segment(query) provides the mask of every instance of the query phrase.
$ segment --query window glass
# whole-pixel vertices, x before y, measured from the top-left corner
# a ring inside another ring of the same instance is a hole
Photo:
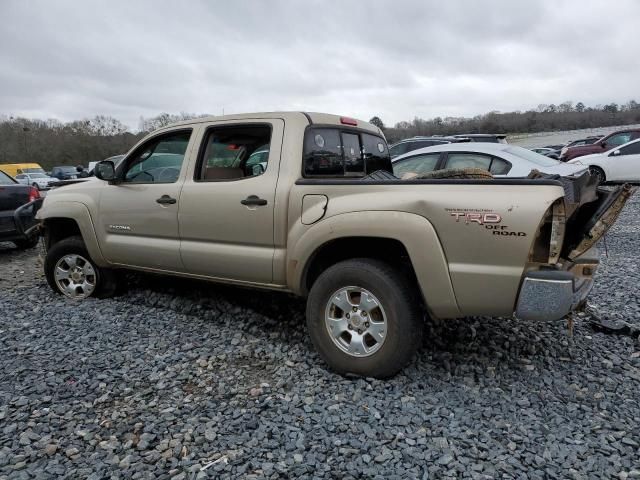
[[[637,141],[633,143],[620,149],[620,155],[625,155],[640,154],[640,141]]]
[[[12,185],[16,183],[11,177],[4,173],[5,172],[0,171],[0,185]]]
[[[630,141],[632,136],[633,135],[629,132],[630,133],[621,133],[613,136],[606,140],[606,143],[608,147],[621,145]]]
[[[366,173],[371,173],[379,170],[392,171],[391,165],[391,161],[387,144],[382,138],[371,134],[363,133],[361,134],[362,144],[362,152],[365,163]]]
[[[261,175],[267,169],[270,151],[271,131],[270,125],[243,125],[239,126],[229,126],[209,129],[205,139],[203,154],[196,180],[205,181],[220,181],[238,179]]]
[[[141,147],[128,162],[123,182],[130,183],[174,183],[178,179],[191,133],[190,131],[168,134],[151,140]]]
[[[393,172],[395,176],[400,177],[407,173],[425,174],[432,171],[436,168],[440,154],[441,153],[432,153],[428,154],[417,155],[398,161],[393,164]]]
[[[373,134],[329,128],[309,128],[305,134],[303,160],[305,176],[364,176],[377,170],[392,171],[391,162],[388,148],[384,139]]]
[[[546,156],[539,154],[518,146],[509,146],[503,150],[503,151],[542,166],[554,166],[563,163],[559,161]]]
[[[446,168],[450,169],[454,169],[477,168],[489,171],[491,162],[491,157],[483,154],[475,153],[459,153],[449,152],[447,161]]]
[[[398,156],[407,152],[408,142],[402,142],[404,143],[399,143],[394,145],[388,150],[390,150],[390,154],[393,158],[394,157]]]
[[[511,164],[504,160],[493,156],[490,167],[490,172],[494,175],[504,175],[508,173],[511,168]]]
[[[16,181],[17,180],[26,178],[26,175],[22,174],[19,174],[15,176]]]
[[[349,175],[364,176],[364,160],[361,149],[359,135],[357,134],[343,132],[342,136],[344,159],[344,167],[345,175]]]

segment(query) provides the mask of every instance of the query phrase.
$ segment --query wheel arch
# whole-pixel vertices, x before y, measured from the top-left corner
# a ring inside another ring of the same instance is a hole
[[[447,318],[462,316],[456,301],[445,255],[434,228],[426,218],[415,214],[393,211],[366,211],[347,213],[333,216],[309,227],[290,248],[287,264],[287,282],[293,291],[303,296],[307,294],[313,282],[324,269],[338,261],[354,258],[368,257],[390,262],[398,261],[416,281],[425,304],[430,313],[438,317]]]

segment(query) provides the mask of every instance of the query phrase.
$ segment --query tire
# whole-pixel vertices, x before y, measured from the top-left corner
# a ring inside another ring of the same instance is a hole
[[[354,259],[335,264],[323,272],[314,283],[308,297],[306,313],[308,330],[316,350],[331,369],[343,375],[351,374],[382,379],[395,375],[412,359],[421,342],[423,326],[422,314],[416,288],[405,275],[383,262],[372,259]],[[343,304],[345,308],[341,309],[337,303]],[[351,307],[350,316],[345,312]],[[349,303],[344,302],[345,297]]]
[[[48,250],[44,264],[45,274],[48,284],[55,292],[74,299],[82,299],[90,297],[104,298],[112,296],[116,293],[118,285],[116,273],[112,270],[99,267],[91,258],[81,237],[73,236],[64,239],[56,243]],[[60,271],[72,273],[63,273],[62,277],[56,280],[56,272],[58,266]],[[72,274],[78,274],[79,278],[72,278]],[[67,282],[68,288],[62,287]],[[73,270],[77,268],[81,271]]]
[[[33,237],[17,240],[15,240],[14,243],[18,249],[23,250],[30,249],[34,247],[38,244],[39,240],[39,236],[35,236]]]
[[[32,187],[36,188],[39,192],[41,190],[38,184],[34,182],[32,185]]]
[[[598,181],[598,184],[604,184],[606,181],[606,176],[604,172],[601,168],[594,166],[590,166],[589,169],[590,174],[595,177]]]

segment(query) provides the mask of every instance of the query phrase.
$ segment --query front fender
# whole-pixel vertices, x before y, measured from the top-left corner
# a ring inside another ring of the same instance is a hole
[[[49,203],[45,200],[43,205],[35,217],[46,224],[46,221],[55,218],[62,218],[74,220],[77,224],[80,230],[83,240],[92,260],[99,266],[105,267],[109,266],[100,249],[96,233],[89,210],[86,205],[80,202],[72,201],[58,201]]]
[[[298,224],[289,232],[289,252],[287,260],[287,283],[294,292],[299,294],[303,292],[302,282],[307,263],[312,257],[316,250],[329,241],[350,237],[373,237],[394,239],[402,243],[407,250],[415,272],[421,292],[429,310],[437,317],[450,318],[462,316],[456,301],[446,258],[435,230],[427,219],[419,215],[396,211],[365,211],[339,214],[320,221],[310,226]]]

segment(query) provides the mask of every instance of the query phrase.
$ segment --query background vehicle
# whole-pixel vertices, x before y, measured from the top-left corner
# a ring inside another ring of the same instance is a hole
[[[0,170],[0,241],[11,241],[20,249],[30,248],[36,245],[39,238],[35,230],[27,231],[32,227],[36,226],[35,214],[40,204],[36,202],[41,198],[37,189],[30,185],[22,185]]]
[[[579,165],[588,167],[591,173],[597,177],[600,183],[611,182],[640,182],[640,139],[625,144],[603,153],[587,155],[568,161],[568,164]]]
[[[410,360],[420,344],[424,315],[447,318],[476,315],[517,316],[521,321],[558,320],[583,305],[590,290],[599,257],[590,249],[607,229],[589,227],[603,218],[609,226],[630,194],[627,188],[598,192],[590,174],[558,180],[546,178],[400,180],[394,177],[388,148],[379,127],[349,118],[317,113],[277,112],[199,118],[156,130],[140,141],[116,169],[112,161],[101,162],[95,167],[97,180],[67,185],[51,190],[38,214],[45,235],[45,275],[53,291],[75,299],[114,294],[118,281],[115,269],[132,269],[287,292],[307,297],[307,328],[320,356],[337,372],[384,378],[394,375]],[[264,171],[246,164],[253,154],[266,149],[270,145]],[[471,144],[454,144],[429,148],[466,147]],[[547,163],[551,159],[523,150]]]
[[[51,169],[50,176],[58,179],[59,180],[66,180],[78,178],[78,172],[76,166],[56,166]]]
[[[577,157],[590,154],[604,152],[620,146],[632,140],[640,138],[640,129],[631,129],[627,130],[622,130],[611,133],[605,136],[593,143],[570,147],[561,155],[560,160],[565,162]]]
[[[491,143],[501,143],[505,144],[507,143],[505,134],[482,134],[477,133],[473,134],[458,134],[453,136],[456,138],[467,138],[470,142]]]
[[[49,189],[51,183],[58,181],[55,177],[51,177],[43,173],[23,173],[15,176],[15,178],[18,182],[22,184],[34,186],[40,190]]]
[[[19,174],[24,173],[45,173],[44,169],[40,165],[36,163],[19,163],[15,164],[0,164],[0,171],[1,171],[13,177]]]
[[[594,143],[601,139],[604,135],[597,135],[591,136],[585,138],[572,141],[563,146],[560,152],[560,157],[566,153],[567,149],[571,147],[585,145],[589,145]]]
[[[545,147],[541,147],[543,148],[534,148],[530,149],[531,151],[548,157],[557,160],[559,157],[559,150],[558,150],[551,148]]]
[[[401,177],[408,173],[424,174],[435,170],[452,169],[477,168],[488,171],[495,176],[525,177],[534,169],[547,174],[556,174],[564,176],[584,173],[586,169],[580,166],[568,165],[564,163],[515,145],[491,143],[463,143],[433,146],[417,150],[393,159],[393,171],[396,176]]]
[[[452,136],[440,136],[442,137],[435,136],[431,137],[419,136],[408,138],[400,141],[394,144],[389,147],[391,158],[394,158],[405,153],[421,148],[424,148],[430,146],[450,143],[465,142],[469,142],[469,138],[459,138]]]

